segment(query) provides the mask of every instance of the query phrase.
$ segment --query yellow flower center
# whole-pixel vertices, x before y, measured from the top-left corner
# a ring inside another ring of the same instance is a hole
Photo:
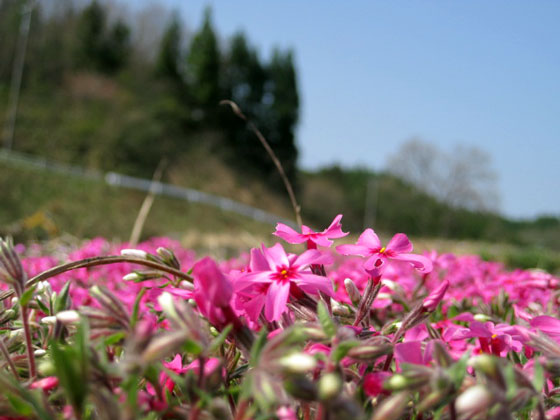
[[[490,337],[493,339],[495,339],[497,336],[497,334],[494,334]]]
[[[379,252],[379,253],[383,254],[386,250],[386,248],[384,247],[382,247]]]

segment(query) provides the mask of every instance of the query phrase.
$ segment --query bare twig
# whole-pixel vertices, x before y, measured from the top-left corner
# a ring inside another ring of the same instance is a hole
[[[158,165],[153,175],[152,181],[150,185],[150,189],[142,204],[134,224],[133,227],[129,242],[130,247],[134,248],[137,244],[140,238],[145,222],[153,204],[159,183],[161,179],[166,162],[166,159],[162,159]]]
[[[222,105],[229,105],[234,113],[240,118],[245,121],[251,130],[257,137],[273,161],[283,181],[293,207],[296,219],[296,223],[300,226],[302,226],[301,209],[297,201],[291,184],[286,174],[280,161],[277,157],[264,136],[252,121],[245,116],[237,104],[230,100],[223,100],[219,103]]]

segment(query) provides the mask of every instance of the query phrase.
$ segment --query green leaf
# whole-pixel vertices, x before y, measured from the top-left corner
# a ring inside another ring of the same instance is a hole
[[[227,337],[233,328],[232,325],[227,325],[220,333],[211,343],[209,347],[209,352],[213,352],[219,349],[220,347],[225,341]]]
[[[345,357],[349,350],[361,344],[357,341],[345,341],[340,343],[337,346],[334,350],[331,355],[332,360],[336,363],[338,363]]]
[[[532,383],[534,388],[535,388],[536,392],[540,393],[542,391],[545,381],[544,369],[543,368],[541,364],[535,359],[534,367],[534,371]]]
[[[111,335],[105,338],[104,342],[105,346],[109,346],[114,345],[124,340],[125,336],[126,336],[124,332],[121,331]]]
[[[458,308],[454,305],[453,305],[449,307],[447,311],[447,318],[449,319],[453,318],[458,315],[459,315],[460,312]]]
[[[460,388],[466,373],[467,364],[470,356],[470,352],[466,352],[459,360],[448,368],[447,371],[451,378],[453,382],[455,389],[459,389]]]
[[[32,286],[34,287],[31,287],[24,292],[19,300],[20,306],[24,307],[27,306],[27,305],[33,296],[36,286]]]
[[[47,315],[51,315],[51,313],[49,309],[41,300],[42,299],[37,299],[36,302],[40,310]]]
[[[250,363],[251,366],[257,366],[259,361],[262,350],[267,342],[267,338],[268,332],[266,328],[262,328],[257,338],[253,344],[251,348]]]
[[[319,320],[325,334],[329,337],[333,337],[336,332],[336,327],[330,316],[327,308],[325,303],[321,299],[317,305],[317,312]]]
[[[55,301],[54,308],[54,312],[55,314],[59,312],[63,311],[69,308],[69,295],[70,281],[69,281],[65,283],[65,284],[58,295]]]
[[[203,349],[202,345],[195,341],[188,338],[183,346],[183,348],[185,352],[193,355],[196,356],[200,355],[203,350]]]
[[[146,292],[147,288],[142,288],[138,294],[135,300],[133,307],[130,324],[131,328],[134,328],[138,320],[139,308],[140,302],[142,298]]]
[[[12,408],[17,414],[22,416],[29,417],[33,414],[33,410],[30,404],[19,397],[15,395],[8,393],[6,396]]]
[[[83,414],[88,390],[88,340],[89,334],[86,322],[82,321],[79,325],[72,344],[61,344],[53,339],[50,343],[50,352],[57,376],[64,391],[69,401],[78,415]]]

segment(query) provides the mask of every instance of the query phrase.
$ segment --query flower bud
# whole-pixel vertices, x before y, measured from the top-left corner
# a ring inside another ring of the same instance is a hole
[[[344,279],[344,285],[347,293],[352,303],[356,306],[358,305],[361,299],[361,296],[359,291],[357,287],[353,281],[349,278]]]
[[[473,317],[475,321],[481,322],[483,323],[491,320],[491,316],[490,318],[488,315],[482,314],[475,314]]]
[[[376,345],[368,345],[358,346],[353,348],[348,351],[347,356],[354,359],[365,360],[372,360],[384,355],[388,354],[392,351],[393,347],[391,344],[387,343]]]
[[[156,251],[157,254],[162,260],[165,264],[177,269],[180,269],[180,264],[176,257],[172,251],[166,248],[162,247],[158,247]]]
[[[137,258],[146,259],[148,258],[148,253],[144,251],[136,249],[124,249],[120,251],[121,256],[133,257]]]
[[[39,357],[38,358],[42,357],[47,354],[46,350],[42,349],[38,349],[34,351],[34,353],[35,357]]]
[[[66,310],[60,312],[56,314],[56,319],[60,322],[65,325],[73,324],[77,324],[80,320],[80,315],[77,311],[73,310]]]
[[[318,383],[318,394],[320,400],[329,400],[337,396],[340,392],[342,388],[342,381],[339,375],[335,373],[327,373],[321,377]]]
[[[43,324],[48,325],[55,325],[57,320],[56,316],[46,316],[42,318],[40,322]]]
[[[458,397],[455,402],[455,407],[458,414],[463,416],[466,418],[471,418],[478,414],[487,410],[493,403],[493,394],[483,385],[480,384],[470,387],[460,395]]]
[[[279,366],[285,371],[289,373],[297,374],[301,374],[306,373],[314,369],[317,365],[316,359],[312,356],[305,353],[293,353],[278,360]]]
[[[382,402],[379,407],[375,408],[374,414],[371,420],[396,420],[400,418],[406,407],[409,399],[409,394],[406,392],[400,392],[389,397]]]
[[[126,281],[131,281],[133,282],[140,281],[142,277],[137,273],[135,272],[131,272],[133,273],[129,273],[124,276],[123,275],[123,280]]]
[[[289,377],[284,383],[284,387],[288,393],[297,398],[306,401],[313,401],[317,399],[317,388],[314,383],[304,376],[297,376],[293,377]]]
[[[25,284],[27,280],[27,276],[23,269],[21,262],[14,248],[13,241],[9,238],[5,239],[0,238],[0,283],[5,283],[10,285],[13,289],[18,297],[22,295],[25,289]]]
[[[449,286],[449,280],[444,280],[442,284],[430,293],[424,300],[422,305],[425,311],[429,312],[433,312],[437,307],[439,303],[443,298]]]

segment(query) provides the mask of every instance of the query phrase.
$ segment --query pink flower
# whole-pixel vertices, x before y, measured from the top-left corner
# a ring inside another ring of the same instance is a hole
[[[365,270],[373,277],[379,276],[382,272],[388,260],[394,260],[408,262],[421,272],[428,273],[432,270],[432,263],[430,259],[424,256],[409,253],[413,250],[412,244],[406,235],[398,232],[390,241],[386,248],[382,246],[378,236],[372,229],[368,228],[360,236],[356,245],[345,245],[337,246],[336,250],[343,255],[357,255],[367,258],[364,264]]]
[[[277,244],[270,248],[262,247],[262,252],[255,249],[251,252],[250,272],[243,275],[236,280],[235,285],[236,291],[251,297],[244,307],[251,318],[258,317],[264,307],[266,320],[271,321],[278,320],[286,310],[291,289],[293,293],[299,289],[307,293],[317,294],[321,291],[330,296],[333,295],[332,283],[328,278],[314,274],[307,268],[313,264],[323,264],[332,262],[332,257],[314,249],[306,251],[300,255],[287,255],[281,244]]]
[[[443,298],[449,286],[449,282],[446,278],[439,287],[434,290],[425,298],[422,306],[426,311],[431,312],[435,311],[439,303]]]
[[[541,315],[534,318],[530,321],[530,324],[533,329],[539,330],[547,335],[554,340],[560,343],[560,321],[556,318],[549,316],[545,315]]]
[[[41,389],[46,392],[51,390],[57,387],[59,383],[59,379],[58,378],[53,376],[49,376],[35,381],[29,385],[30,389]]]
[[[317,245],[321,246],[330,247],[334,242],[328,238],[338,239],[349,234],[342,232],[340,221],[343,215],[339,214],[335,218],[329,227],[321,232],[315,232],[305,225],[302,225],[302,233],[299,233],[285,224],[278,223],[274,235],[279,237],[292,244],[299,244],[307,242],[309,249],[314,249]]]
[[[478,338],[481,351],[487,353],[491,353],[497,356],[504,356],[511,350],[517,352],[521,351],[523,347],[522,343],[523,339],[522,335],[516,327],[508,324],[497,324],[495,325],[491,322],[481,323],[477,321],[472,321],[469,327],[458,331],[453,335],[453,339]]]
[[[373,397],[377,396],[380,394],[389,394],[389,392],[383,389],[383,382],[387,379],[392,375],[390,372],[382,371],[370,373],[365,375],[363,387],[364,391],[368,396]]]
[[[193,270],[194,284],[195,288],[193,296],[201,313],[215,326],[220,328],[232,323],[235,329],[241,325],[230,304],[233,294],[233,287],[230,281],[221,271],[213,260],[209,257],[205,257],[194,265]]]

